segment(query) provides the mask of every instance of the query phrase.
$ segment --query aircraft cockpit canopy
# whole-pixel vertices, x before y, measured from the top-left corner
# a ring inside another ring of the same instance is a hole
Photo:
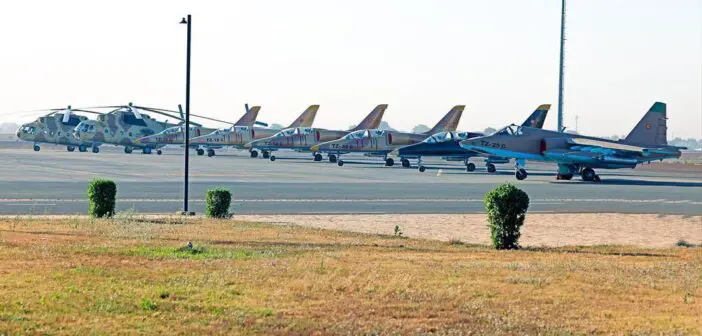
[[[285,129],[275,134],[274,137],[277,137],[290,136],[295,134],[297,130],[296,128],[288,128],[290,129]]]
[[[446,142],[454,140],[458,140],[456,138],[456,134],[452,132],[439,132],[429,137],[422,142],[427,143],[439,143]]]
[[[347,140],[363,139],[363,138],[367,136],[367,131],[369,130],[359,130],[350,133],[344,136],[342,139]]]
[[[36,127],[34,126],[25,126],[21,128],[21,132],[24,133],[28,134],[32,134],[36,133]]]
[[[522,130],[521,126],[518,126],[513,124],[506,127],[493,134],[496,135],[500,135],[517,136],[522,135]]]
[[[251,131],[251,127],[247,126],[233,126],[229,128],[229,132],[240,133],[248,133]]]

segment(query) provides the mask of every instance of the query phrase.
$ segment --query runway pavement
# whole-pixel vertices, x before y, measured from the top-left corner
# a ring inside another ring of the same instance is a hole
[[[380,160],[356,156],[343,157],[347,164],[342,167],[326,162],[313,162],[310,154],[278,151],[276,161],[249,158],[247,152],[225,149],[214,158],[191,155],[191,210],[203,212],[205,189],[221,185],[232,190],[235,198],[232,209],[239,214],[309,213],[471,213],[484,211],[482,200],[484,193],[500,183],[508,181],[516,184],[530,195],[532,212],[609,212],[702,215],[702,176],[698,173],[625,170],[612,171],[600,170],[602,183],[588,183],[575,179],[571,181],[555,181],[553,165],[528,163],[529,177],[526,181],[515,181],[511,165],[502,165],[498,174],[488,174],[482,167],[482,159],[474,160],[480,169],[471,173],[464,172],[463,164],[429,160],[425,164],[430,168],[424,173],[400,167],[383,167]],[[61,147],[45,146],[40,153],[22,148],[0,148],[0,214],[84,214],[87,210],[85,192],[88,181],[95,177],[113,178],[118,184],[118,209],[152,213],[173,213],[182,208],[182,148],[167,149],[163,155],[123,154],[120,149],[103,146],[99,154],[67,152]]]

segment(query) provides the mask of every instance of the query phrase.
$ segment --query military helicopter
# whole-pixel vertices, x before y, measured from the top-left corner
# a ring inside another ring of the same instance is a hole
[[[88,120],[88,118],[84,116],[74,114],[74,112],[80,112],[96,114],[101,114],[101,113],[84,109],[73,109],[70,105],[65,108],[59,108],[36,111],[49,111],[51,112],[43,116],[39,117],[34,121],[21,125],[15,135],[21,140],[32,142],[34,143],[33,150],[39,152],[41,148],[39,144],[46,143],[65,145],[69,152],[73,152],[77,147],[80,152],[86,152],[88,147],[92,146],[91,141],[83,141],[74,137],[72,134],[74,128],[81,122]]]
[[[109,112],[98,116],[97,120],[83,120],[73,129],[73,136],[83,141],[92,143],[92,152],[99,153],[99,146],[105,143],[124,147],[124,152],[128,154],[135,148],[141,149],[143,154],[151,154],[154,148],[160,156],[161,148],[166,145],[140,144],[135,142],[137,139],[158,133],[168,128],[178,126],[183,123],[183,119],[170,113],[178,113],[178,111],[132,105],[131,101],[128,105],[103,106],[89,107],[93,109],[114,109]],[[158,114],[182,121],[177,124],[155,120],[150,116],[139,111],[144,111]],[[200,117],[193,114],[190,116]]]

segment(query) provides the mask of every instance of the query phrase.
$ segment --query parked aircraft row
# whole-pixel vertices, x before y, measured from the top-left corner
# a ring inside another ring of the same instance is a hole
[[[311,153],[314,161],[322,161],[325,153],[330,162],[343,166],[342,156],[351,152],[384,158],[386,166],[394,166],[393,156],[399,158],[403,167],[411,168],[411,159],[417,161],[418,170],[422,173],[426,169],[422,157],[433,156],[452,161],[463,161],[468,172],[477,169],[470,159],[477,156],[484,157],[487,171],[496,172],[495,164],[507,163],[515,159],[515,177],[520,180],[527,178],[526,160],[554,162],[558,165],[557,179],[571,180],[574,175],[580,175],[585,181],[600,181],[594,169],[633,168],[642,163],[679,157],[682,147],[667,146],[666,105],[657,101],[626,138],[618,141],[541,129],[551,105],[541,105],[520,125],[510,125],[492,134],[456,131],[465,106],[461,105],[454,106],[430,131],[420,134],[378,129],[388,105],[382,104],[377,106],[355,127],[348,130],[330,130],[312,127],[319,105],[311,105],[287,127],[280,131],[254,125],[266,125],[256,121],[261,106],[246,107],[246,113],[229,127],[220,129],[208,128],[193,122],[190,128],[190,145],[201,155],[215,156],[215,149],[231,147],[249,150],[251,157],[257,157],[260,150],[263,157],[275,161],[274,151],[289,150]],[[127,154],[138,148],[146,155],[154,150],[161,155],[161,148],[167,145],[183,145],[185,136],[182,111],[137,106],[130,104],[121,106],[105,106],[76,109],[51,109],[49,114],[21,126],[17,133],[19,139],[35,142],[34,151],[40,151],[39,143],[66,144],[68,151],[87,151],[89,146],[95,154],[99,151],[99,146],[105,143],[122,146]],[[174,123],[156,121],[142,111],[154,113],[178,120]],[[84,112],[98,115],[95,121],[73,113]],[[195,117],[223,123],[227,121],[191,114]],[[102,108],[113,109],[105,114],[94,110]]]

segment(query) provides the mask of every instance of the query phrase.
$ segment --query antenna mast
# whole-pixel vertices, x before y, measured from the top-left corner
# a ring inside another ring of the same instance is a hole
[[[565,22],[566,4],[566,0],[562,0],[561,24],[560,37],[560,48],[559,81],[558,106],[558,132],[564,132],[563,117],[563,102],[564,68],[564,55],[565,33]]]

